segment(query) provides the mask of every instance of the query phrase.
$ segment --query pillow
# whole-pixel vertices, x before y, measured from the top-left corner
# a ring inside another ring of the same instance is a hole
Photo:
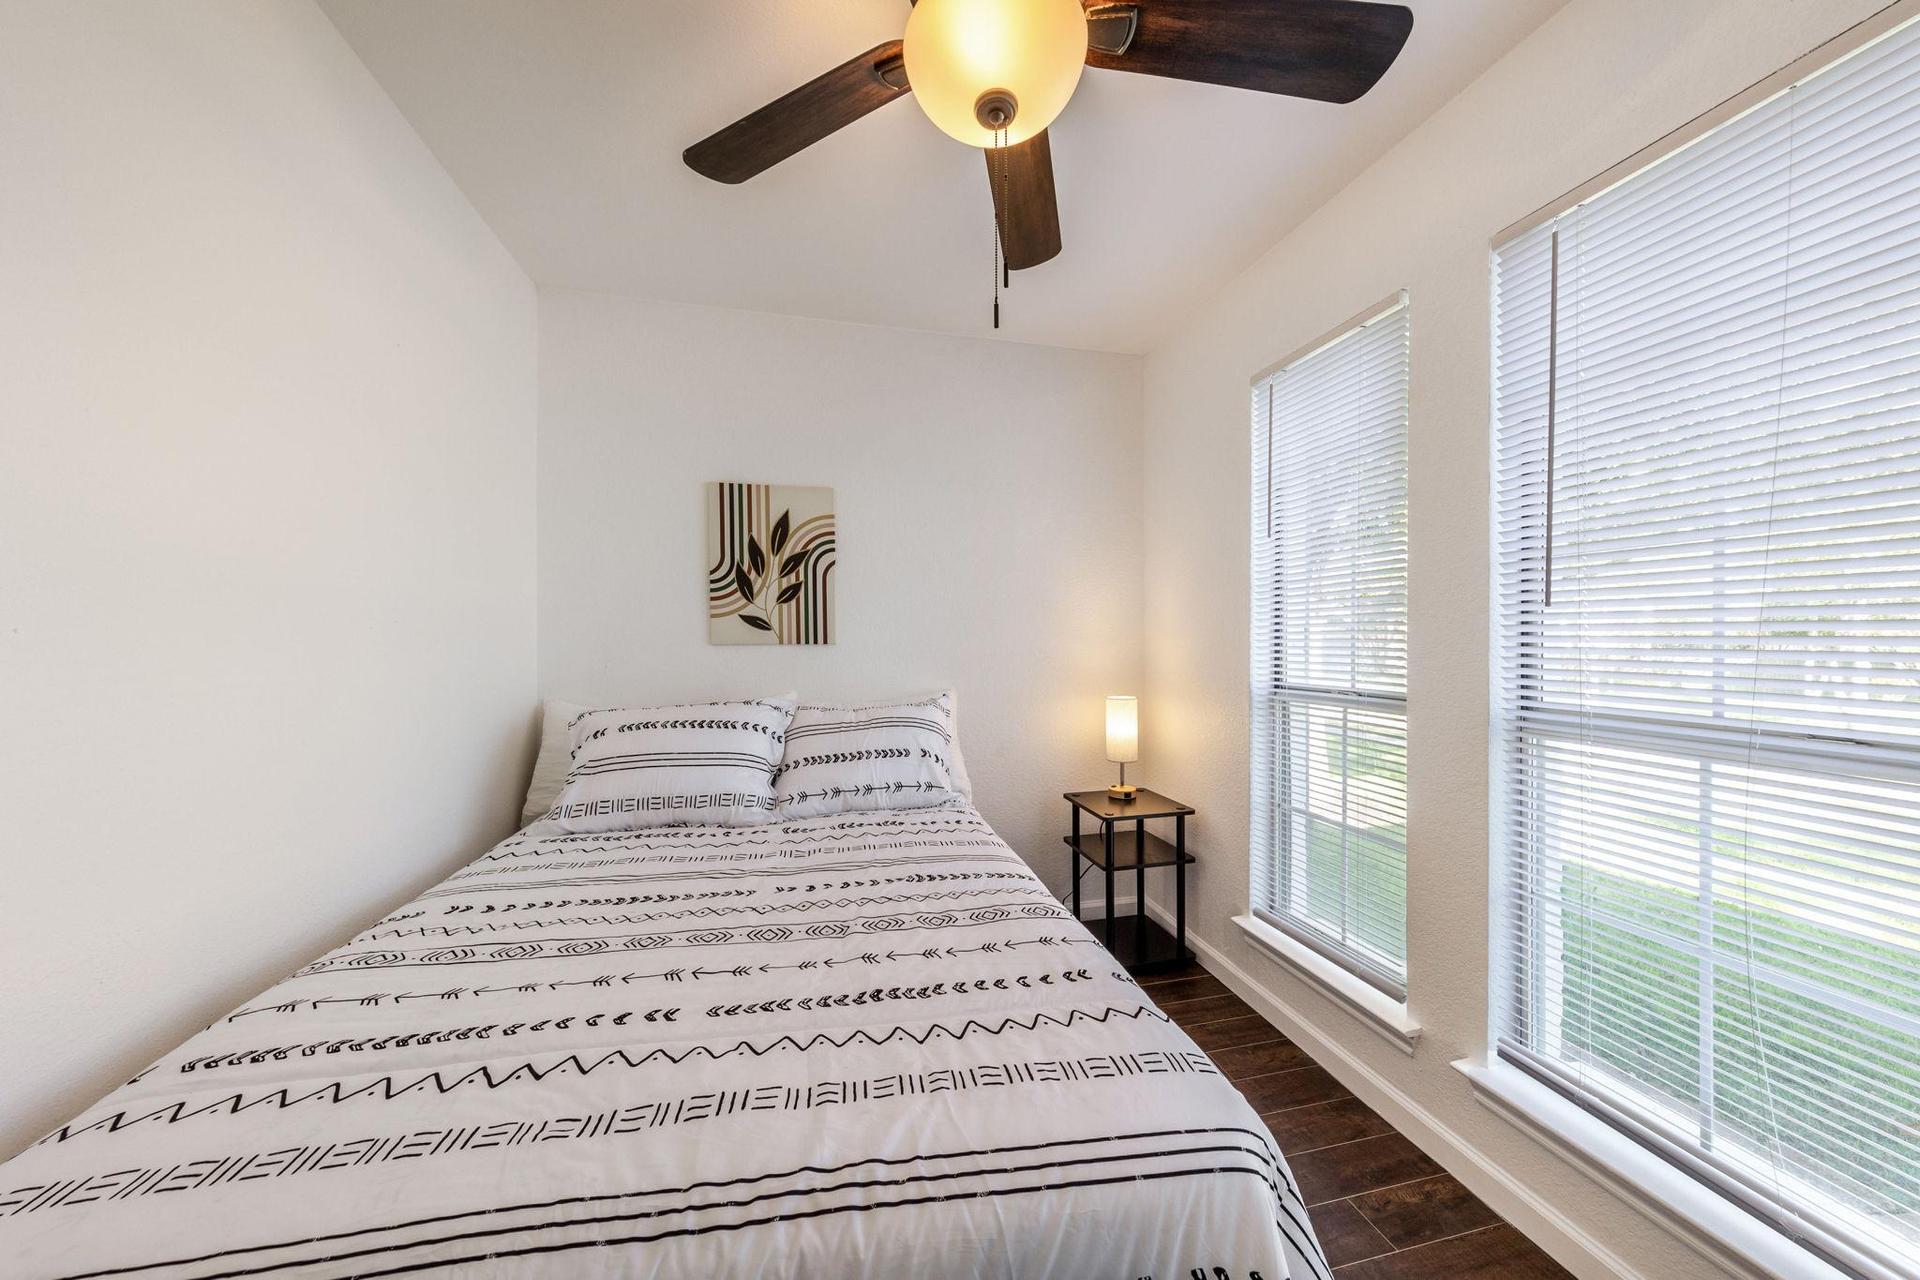
[[[771,783],[795,709],[792,695],[774,699],[585,711],[571,721],[571,764],[564,787],[546,816],[568,833],[593,833],[668,825],[713,824],[739,826],[768,822],[776,815]]]
[[[828,815],[847,811],[928,807],[961,798],[950,761],[953,738],[953,698],[945,692],[930,699],[890,705],[850,708],[803,705],[797,708],[787,734],[786,754],[775,776],[775,797],[782,820]]]
[[[542,731],[537,756],[524,800],[520,819],[522,828],[546,816],[562,789],[571,763],[570,721],[590,708],[583,705],[549,699],[544,705]]]
[[[973,789],[958,737],[957,722],[957,694],[949,689],[944,695],[950,712],[950,731],[951,735],[949,761],[955,791],[970,802],[973,796]]]

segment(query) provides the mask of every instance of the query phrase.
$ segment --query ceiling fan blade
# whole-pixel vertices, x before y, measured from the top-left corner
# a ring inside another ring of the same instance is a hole
[[[690,168],[708,178],[725,183],[740,183],[808,147],[908,91],[900,40],[883,43],[805,84],[684,150],[683,159]]]
[[[1087,57],[1087,65],[1340,103],[1351,102],[1366,93],[1395,61],[1411,31],[1414,15],[1402,5],[1348,0],[1140,0],[1132,5],[1088,1],[1086,5],[1094,38]]]
[[[1048,261],[1061,251],[1061,237],[1048,132],[1043,131],[1027,141],[1001,149],[984,151],[1004,256],[1010,270],[1023,270]]]

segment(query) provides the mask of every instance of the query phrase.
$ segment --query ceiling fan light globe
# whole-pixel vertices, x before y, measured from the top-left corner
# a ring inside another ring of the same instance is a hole
[[[928,117],[948,135],[982,149],[996,144],[996,135],[975,113],[983,94],[1001,90],[1019,105],[1001,140],[1010,145],[1024,142],[1046,129],[1065,106],[1077,86],[1087,52],[1088,31],[1081,0],[918,0],[909,16],[904,41],[905,69],[915,97]]]

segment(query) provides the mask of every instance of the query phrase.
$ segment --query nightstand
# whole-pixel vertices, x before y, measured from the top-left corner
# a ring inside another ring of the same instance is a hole
[[[1143,788],[1129,801],[1114,800],[1104,789],[1063,794],[1070,806],[1072,831],[1065,839],[1073,853],[1072,911],[1077,921],[1081,908],[1080,879],[1089,867],[1101,870],[1105,877],[1105,926],[1103,941],[1110,952],[1134,973],[1149,973],[1189,963],[1194,959],[1185,942],[1185,871],[1194,858],[1185,849],[1185,820],[1195,809]],[[1146,870],[1171,866],[1176,880],[1175,933],[1171,935],[1146,915]],[[1133,871],[1136,905],[1132,927],[1116,930],[1114,904],[1116,872]],[[1148,821],[1172,819],[1173,842],[1148,830]],[[1091,819],[1096,829],[1083,832],[1083,819]]]

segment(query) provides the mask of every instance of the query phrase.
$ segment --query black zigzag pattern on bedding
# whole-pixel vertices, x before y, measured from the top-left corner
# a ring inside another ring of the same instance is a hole
[[[612,1011],[441,1028],[252,1047],[201,1056],[179,1063],[178,1073],[208,1072],[224,1068],[255,1066],[326,1055],[371,1053],[450,1043],[478,1043],[546,1033],[632,1027],[637,1031],[643,1023],[674,1023],[683,1010],[678,1006],[636,1010]],[[1061,972],[950,980],[925,984],[867,988],[822,995],[776,997],[752,1002],[713,1005],[704,1011],[707,1018],[719,1018],[869,1007],[885,1003],[939,1000],[972,995],[1061,988],[1096,980],[1088,968]],[[1131,979],[1119,971],[1102,975],[1133,986]]]
[[[85,1134],[114,1133],[151,1121],[169,1125],[200,1117],[234,1115],[259,1108],[282,1111],[311,1102],[330,1105],[359,1100],[389,1101],[415,1094],[445,1094],[475,1084],[489,1091],[517,1084],[536,1084],[556,1073],[585,1077],[607,1067],[636,1068],[659,1062],[678,1064],[696,1059],[712,1061],[741,1056],[758,1058],[777,1053],[913,1044],[921,1047],[936,1039],[962,1041],[976,1035],[997,1036],[1120,1019],[1170,1024],[1172,1019],[1153,1006],[1073,1008],[1061,1014],[1043,1011],[991,1021],[968,1017],[957,1029],[937,1021],[916,1030],[899,1024],[885,1030],[855,1028],[843,1033],[783,1034],[760,1043],[748,1038],[719,1049],[703,1042],[677,1048],[659,1047],[642,1052],[617,1049],[585,1061],[576,1053],[540,1066],[531,1061],[483,1064],[455,1072],[437,1069],[401,1079],[389,1074],[356,1082],[335,1080],[303,1092],[288,1085],[252,1096],[237,1092],[202,1105],[180,1100],[137,1115],[123,1109],[84,1124],[74,1121],[53,1131],[34,1144],[63,1143]],[[1196,1050],[1190,1054],[1147,1051],[1130,1055],[1096,1055],[1113,1062],[1152,1058],[1186,1063],[1162,1069],[1218,1074],[1210,1059]],[[980,1079],[976,1073],[1004,1071],[1004,1066],[987,1066],[920,1072],[927,1079],[961,1078]],[[806,1087],[830,1091],[856,1089],[859,1081],[828,1081]],[[26,1212],[10,1194],[0,1198],[0,1211]],[[1139,1073],[1144,1067],[1111,1068],[1117,1074]],[[900,1079],[897,1072],[880,1079]]]
[[[578,1196],[450,1213],[275,1243],[237,1247],[192,1257],[86,1273],[70,1280],[91,1280],[159,1266],[226,1265],[236,1269],[203,1273],[202,1280],[264,1274],[291,1267],[356,1263],[354,1274],[364,1274],[359,1261],[429,1247],[676,1218],[707,1212],[761,1209],[766,1216],[629,1238],[628,1243],[650,1243],[675,1234],[744,1229],[845,1211],[861,1211],[1002,1194],[1023,1194],[1173,1177],[1244,1173],[1258,1177],[1275,1199],[1276,1225],[1290,1244],[1326,1276],[1318,1250],[1301,1245],[1313,1238],[1288,1200],[1293,1185],[1265,1137],[1245,1128],[1221,1127],[1141,1132],[857,1160],[620,1193]],[[489,1243],[485,1255],[389,1268],[389,1272],[533,1252],[598,1246],[607,1232],[599,1230],[595,1239],[516,1250]],[[510,1216],[588,1205],[613,1210],[623,1201],[635,1206],[621,1211],[503,1225]],[[767,1214],[778,1201],[851,1193],[851,1203]],[[912,1188],[925,1192],[971,1180],[999,1184],[966,1192],[920,1194],[909,1200],[881,1199],[888,1191]],[[261,1254],[318,1247],[327,1252],[277,1260],[261,1259]],[[1004,1180],[1036,1173],[1048,1175],[1045,1185],[1006,1185]],[[960,1171],[925,1168],[948,1160],[967,1163]],[[426,1232],[401,1240],[391,1234],[403,1232]],[[1186,1162],[1186,1168],[1164,1169],[1169,1161]],[[633,1205],[673,1197],[672,1204]],[[1094,1170],[1114,1176],[1086,1178]]]
[[[979,927],[1016,919],[1070,919],[1068,912],[1049,898],[1045,901],[1004,906],[983,906],[960,911],[941,911],[852,918],[801,925],[750,923],[685,931],[468,944],[415,951],[392,949],[337,952],[296,971],[295,978],[339,970],[494,963],[538,959],[562,959],[619,950],[644,951],[667,948],[802,942],[920,930]]]
[[[181,1073],[206,1072],[222,1068],[277,1063],[296,1057],[309,1058],[321,1055],[370,1053],[428,1045],[485,1041],[550,1032],[626,1027],[631,1021],[636,1028],[642,1023],[672,1023],[682,1011],[678,1006],[643,1010],[607,1011],[505,1023],[494,1023],[250,1048],[203,1056],[180,1063],[176,1070]]]

